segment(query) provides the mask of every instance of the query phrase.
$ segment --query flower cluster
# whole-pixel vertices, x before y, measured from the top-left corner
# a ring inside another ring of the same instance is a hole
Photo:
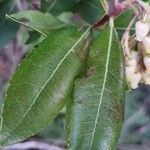
[[[135,36],[133,39],[129,34],[130,28],[132,27],[133,23],[133,22],[130,24],[127,30],[124,35],[122,42],[123,47],[125,56],[125,67],[126,79],[130,87],[133,89],[137,88],[139,85],[139,83],[142,83],[150,85],[150,14],[146,13],[135,23]],[[131,50],[132,48],[132,52]]]

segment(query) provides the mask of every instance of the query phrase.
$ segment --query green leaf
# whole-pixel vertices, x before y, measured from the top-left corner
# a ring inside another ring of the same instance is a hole
[[[128,10],[122,12],[115,20],[114,25],[115,23],[115,28],[118,30],[125,30],[131,21],[134,16],[134,14],[133,10],[128,9]]]
[[[22,11],[15,14],[9,15],[13,18],[18,20],[24,24],[30,26],[31,28],[35,28],[44,32],[45,31],[46,33],[48,29],[49,30],[55,28],[59,28],[64,26],[64,23],[62,22],[52,15],[48,13],[45,13],[45,14],[38,11],[35,11],[32,10],[28,11]]]
[[[62,0],[64,1],[60,0],[54,0],[50,6],[51,7],[47,8],[47,12],[48,11],[53,14],[56,15],[58,15],[63,12],[71,11],[72,7],[77,3],[78,3],[78,0]]]
[[[81,42],[88,31],[81,36],[81,33],[71,26],[70,28],[59,29],[51,32],[48,38],[41,43],[38,48],[33,51],[26,57],[18,68],[11,81],[7,93],[5,97],[2,117],[1,140],[1,144],[4,145],[11,144],[15,142],[21,141],[35,134],[40,130],[47,126],[52,119],[59,113],[66,103],[67,97],[71,90],[72,85],[76,76],[79,74],[81,67],[82,62],[79,54],[82,50],[84,44]]]
[[[94,23],[101,19],[105,14],[105,11],[100,1],[101,0],[81,0],[78,5],[79,5],[78,11],[79,13],[83,18],[83,19],[89,23],[93,24]]]
[[[79,13],[85,21],[92,24],[99,20],[105,15],[105,11],[100,1],[98,0],[62,0],[55,0],[51,2],[53,3],[46,2],[42,2],[42,8],[41,6],[42,11],[47,11],[53,14],[58,16],[59,15],[62,13],[66,12],[70,12]]]
[[[54,139],[52,140],[56,139],[54,140],[60,139],[64,139],[64,119],[65,115],[62,113],[60,113],[53,121],[50,125],[39,133],[38,132],[38,136],[41,136],[39,137],[46,139],[44,140],[49,139]]]
[[[97,39],[91,47],[88,61],[87,68],[86,76],[76,81],[72,98],[72,102],[67,106],[67,135],[68,147],[73,150],[114,150],[119,137],[123,121],[124,105],[124,78],[122,64],[122,51],[118,44],[118,40],[114,31],[113,32],[113,27],[109,28],[107,27],[102,31]]]
[[[133,10],[129,9],[125,11],[124,11],[116,18],[114,23],[115,25],[115,27],[118,33],[120,39],[121,39],[126,29],[134,16],[134,14]],[[134,28],[131,29],[134,31]]]
[[[150,3],[150,0],[141,0],[148,3]]]
[[[72,24],[73,26],[73,20],[74,14],[70,12],[66,12],[62,13],[58,16],[57,17],[60,21],[65,22],[67,24]]]

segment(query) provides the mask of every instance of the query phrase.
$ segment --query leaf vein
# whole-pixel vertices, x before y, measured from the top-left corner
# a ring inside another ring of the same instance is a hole
[[[54,75],[57,71],[61,65],[71,52],[74,52],[75,47],[80,43],[90,30],[91,28],[90,26],[81,36],[77,41],[71,48],[64,56],[58,64],[51,75],[46,81],[42,87],[41,88],[41,89],[37,95],[34,99],[33,102],[26,112],[22,118],[19,122],[17,126],[16,126],[14,130],[12,130],[12,132],[5,138],[6,142],[14,131],[15,132],[18,127],[24,119],[29,112],[33,106],[35,102],[41,93],[42,91],[50,80],[52,79]],[[4,142],[4,139],[3,140]]]
[[[95,121],[93,130],[91,138],[90,147],[89,145],[89,150],[91,150],[94,139],[95,134],[97,126],[99,116],[101,104],[102,102],[104,92],[106,84],[107,77],[108,73],[109,63],[111,48],[112,44],[113,30],[113,20],[114,19],[110,18],[110,27],[111,25],[110,30],[110,35],[109,39],[108,48],[106,62],[104,77],[104,79],[101,92],[100,98],[98,106],[98,108]]]

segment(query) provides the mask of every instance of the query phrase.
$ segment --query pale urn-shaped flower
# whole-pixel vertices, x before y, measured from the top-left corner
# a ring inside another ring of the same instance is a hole
[[[135,25],[136,33],[136,40],[139,41],[144,41],[142,40],[146,37],[150,30],[150,24],[147,22],[137,21]]]
[[[146,54],[150,54],[150,37],[148,36],[144,38],[143,43],[145,51]]]
[[[132,89],[134,89],[138,88],[140,82],[142,78],[142,77],[141,73],[136,73],[132,76],[132,80],[130,81],[130,85]]]
[[[150,70],[150,56],[145,56],[143,60],[144,64],[146,68],[146,70]]]
[[[132,78],[135,73],[136,69],[136,67],[134,66],[126,66],[125,71],[127,81],[131,81]]]

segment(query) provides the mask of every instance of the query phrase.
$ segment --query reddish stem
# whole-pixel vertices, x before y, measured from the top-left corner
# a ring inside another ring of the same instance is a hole
[[[109,9],[110,8],[112,7],[110,5],[114,5],[114,9],[112,10],[108,10],[110,11],[112,12],[110,12],[103,17],[103,18],[93,25],[94,28],[100,27],[108,23],[110,19],[110,17],[115,17],[119,16],[122,12],[123,11],[127,8],[126,5],[126,3],[122,2],[123,3],[114,2],[110,4],[109,5]]]

